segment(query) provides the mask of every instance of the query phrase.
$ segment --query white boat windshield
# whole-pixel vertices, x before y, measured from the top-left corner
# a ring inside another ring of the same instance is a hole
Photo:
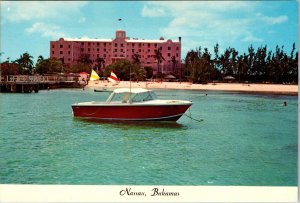
[[[121,92],[119,93],[113,92],[107,100],[107,103],[112,103],[110,102],[119,103],[132,103],[148,101],[157,99],[156,93],[149,91],[146,92],[133,93],[127,92]]]
[[[157,95],[156,97],[155,93],[148,91],[150,92],[144,92],[140,93],[132,94],[132,98],[131,101],[134,102],[140,102],[153,100],[157,99]]]

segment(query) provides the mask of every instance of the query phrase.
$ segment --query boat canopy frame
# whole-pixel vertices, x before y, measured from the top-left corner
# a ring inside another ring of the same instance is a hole
[[[149,101],[158,99],[157,98],[157,96],[153,91],[145,89],[139,88],[133,89],[131,90],[127,88],[122,88],[114,90],[108,98],[106,102],[107,103],[115,102],[116,103],[135,103]]]

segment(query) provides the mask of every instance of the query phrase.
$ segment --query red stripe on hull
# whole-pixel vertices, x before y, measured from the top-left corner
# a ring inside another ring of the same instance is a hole
[[[156,106],[80,106],[72,105],[73,113],[74,117],[81,117],[94,118],[108,120],[148,120],[159,121],[166,120],[175,121],[179,119],[185,112],[190,106],[190,105]]]

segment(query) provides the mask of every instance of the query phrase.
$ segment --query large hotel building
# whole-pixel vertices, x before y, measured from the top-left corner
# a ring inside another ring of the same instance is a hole
[[[153,57],[155,49],[160,49],[165,60],[163,60],[160,66],[160,71],[164,73],[173,72],[173,68],[177,69],[180,65],[181,53],[181,39],[179,36],[178,40],[166,40],[162,37],[158,40],[149,40],[126,37],[126,32],[122,30],[117,30],[116,35],[114,39],[102,39],[94,38],[96,39],[82,38],[60,38],[59,40],[50,42],[50,57],[60,59],[66,64],[72,65],[72,64],[76,63],[82,54],[88,54],[93,63],[96,64],[96,58],[103,58],[106,66],[118,60],[125,59],[132,61],[132,56],[137,53],[140,57],[141,65],[145,67],[152,67],[155,74],[157,70],[157,64],[155,58]],[[174,56],[176,61],[174,63]]]

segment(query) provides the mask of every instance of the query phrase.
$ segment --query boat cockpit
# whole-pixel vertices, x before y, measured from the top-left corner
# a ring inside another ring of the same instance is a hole
[[[154,100],[158,99],[157,98],[156,94],[150,90],[146,90],[142,89],[141,90],[123,91],[116,91],[112,92],[108,99],[107,99],[106,103],[137,103],[149,101]]]

